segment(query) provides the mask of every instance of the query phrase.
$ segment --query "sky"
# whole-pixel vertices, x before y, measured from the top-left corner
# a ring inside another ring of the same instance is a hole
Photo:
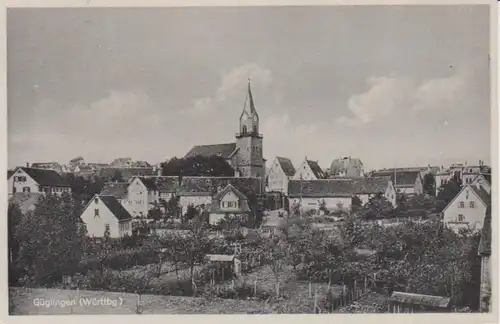
[[[361,158],[366,170],[388,167],[447,165],[457,161],[475,165],[480,159],[490,164],[489,8],[483,5],[459,6],[376,6],[197,8],[137,8],[7,9],[8,165],[12,167],[29,163],[54,161],[65,163],[78,155],[90,162],[110,162],[119,156],[156,163],[175,156],[183,157],[193,145],[234,142],[250,77],[255,104],[260,118],[264,157],[270,162],[277,156],[289,157],[297,167],[306,157],[327,168],[336,157],[348,156]]]

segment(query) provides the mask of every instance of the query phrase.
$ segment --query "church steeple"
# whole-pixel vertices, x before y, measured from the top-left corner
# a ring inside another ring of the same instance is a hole
[[[250,78],[248,81],[248,86],[247,93],[242,113],[240,117],[240,135],[249,134],[253,134],[257,135],[259,131],[259,117],[256,111],[251,89]]]

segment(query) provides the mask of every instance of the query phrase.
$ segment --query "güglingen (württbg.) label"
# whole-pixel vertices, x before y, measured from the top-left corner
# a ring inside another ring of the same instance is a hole
[[[107,297],[78,297],[80,298],[66,299],[51,299],[37,298],[33,299],[34,306],[39,307],[44,307],[48,308],[53,307],[60,307],[60,308],[77,306],[86,307],[117,307],[123,305],[123,298],[114,299]]]

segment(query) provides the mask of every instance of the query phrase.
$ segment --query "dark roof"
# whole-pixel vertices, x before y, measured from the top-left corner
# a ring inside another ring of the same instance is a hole
[[[325,179],[327,176],[316,161],[306,160],[307,163],[318,180],[319,179]]]
[[[42,186],[65,187],[70,187],[70,184],[57,172],[53,170],[45,169],[41,169],[21,167],[21,169],[32,178],[40,185]]]
[[[8,180],[14,173],[14,170],[8,170],[7,172],[7,176]]]
[[[107,196],[99,195],[100,198],[119,221],[123,221],[127,220],[132,219],[131,215],[128,212],[118,201],[115,197],[111,196]]]
[[[158,177],[147,177],[145,178],[155,182],[157,189],[160,193],[174,193],[178,191],[179,187],[179,177],[175,176],[162,176]]]
[[[219,191],[225,188],[229,183],[233,186],[249,199],[253,195],[261,193],[262,185],[262,179],[258,178],[221,177],[183,177],[180,184],[179,191],[179,195],[201,195],[214,196]]]
[[[146,187],[148,190],[153,191],[158,191],[158,187],[156,186],[156,182],[151,178],[142,177],[138,177],[141,181]]]
[[[282,157],[277,157],[277,160],[281,167],[284,173],[288,176],[292,176],[294,175],[296,171],[290,159]]]
[[[408,304],[418,305],[430,307],[436,307],[445,308],[450,305],[450,298],[448,297],[437,296],[417,294],[411,293],[400,292],[394,291],[390,297],[389,296],[389,301],[394,302]]]
[[[185,156],[185,158],[193,157],[199,155],[207,157],[214,156],[220,156],[224,158],[229,158],[236,148],[236,143],[226,143],[224,144],[206,145],[202,145],[194,146]]]
[[[413,186],[416,182],[422,171],[415,170],[407,171],[382,170],[384,171],[375,171],[370,174],[371,177],[390,177],[392,182],[396,186]]]
[[[93,171],[92,167],[88,165],[79,165],[78,168],[81,171],[79,172],[84,171]]]
[[[480,198],[487,206],[491,205],[491,196],[481,187],[478,188],[477,186],[473,185],[469,185],[472,189]]]
[[[357,194],[370,194],[385,193],[390,179],[387,177],[367,178],[356,178],[311,180],[290,180],[288,187],[289,196],[294,197],[346,197],[350,197]]]
[[[109,167],[105,168],[101,168],[99,173],[101,177],[113,177],[116,171],[120,172],[124,180],[127,180],[135,176],[150,176],[155,175],[155,172],[153,168],[146,168],[118,167]]]
[[[104,187],[101,191],[100,195],[111,196],[113,196],[119,199],[121,199],[125,198],[128,194],[128,189],[129,183],[127,182],[109,182],[104,185]]]
[[[32,168],[45,169],[51,169],[55,170],[59,172],[62,172],[62,168],[60,164],[56,162],[46,162],[42,163],[32,163],[30,167]]]
[[[491,241],[492,237],[491,236],[492,232],[491,215],[491,205],[489,205],[486,210],[483,228],[482,228],[480,240],[478,249],[478,253],[481,255],[491,255]]]

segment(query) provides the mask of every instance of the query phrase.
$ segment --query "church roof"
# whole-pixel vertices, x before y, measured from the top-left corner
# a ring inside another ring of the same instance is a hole
[[[278,157],[276,158],[282,169],[284,173],[288,176],[293,176],[296,172],[295,168],[294,168],[293,164],[290,159],[282,157]]]
[[[220,156],[227,159],[232,155],[236,148],[236,143],[222,143],[224,144],[202,145],[198,145],[193,147],[185,156],[185,158],[193,157],[199,155],[207,157],[214,156]]]
[[[316,177],[316,178],[321,179],[325,179],[327,176],[316,161],[306,160],[306,162],[309,166],[312,171]]]

